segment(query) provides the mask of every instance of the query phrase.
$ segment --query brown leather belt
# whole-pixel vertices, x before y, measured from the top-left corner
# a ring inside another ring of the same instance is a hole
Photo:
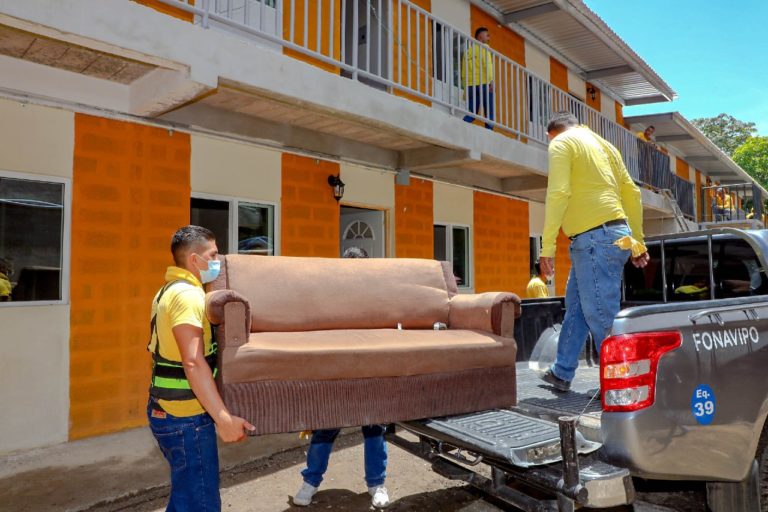
[[[599,225],[577,234],[569,237],[570,240],[574,240],[577,237],[584,234],[606,227],[614,226],[619,225],[623,225],[627,226],[627,222],[626,219],[616,219]]]

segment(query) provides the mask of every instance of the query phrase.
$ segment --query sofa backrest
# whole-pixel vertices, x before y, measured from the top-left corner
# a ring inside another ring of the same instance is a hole
[[[227,255],[222,257],[221,276],[209,289],[231,289],[245,296],[251,302],[251,332],[299,331],[340,329],[395,328],[399,322],[403,328],[431,328],[435,322],[448,322],[449,289],[456,285],[445,281],[454,279],[449,275],[445,275],[442,262],[430,260],[385,258],[375,259],[340,258],[266,257],[247,255]]]

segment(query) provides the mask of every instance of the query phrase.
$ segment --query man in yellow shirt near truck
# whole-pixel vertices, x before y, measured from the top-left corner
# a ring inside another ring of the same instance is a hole
[[[485,27],[479,27],[475,32],[475,38],[478,42],[469,42],[469,46],[462,57],[461,66],[461,79],[466,91],[467,108],[471,113],[478,114],[482,105],[483,115],[490,121],[494,121],[494,69],[493,56],[488,44],[490,37],[489,30]],[[471,115],[465,115],[464,121],[473,122],[475,117]],[[485,127],[492,130],[494,125],[486,121]]]
[[[622,270],[629,257],[637,267],[644,267],[648,261],[648,254],[643,244],[642,209],[640,192],[627,171],[618,150],[585,126],[579,126],[576,117],[568,112],[558,112],[552,117],[547,129],[549,140],[549,173],[540,266],[545,275],[553,275],[557,236],[561,228],[570,239],[571,269],[566,288],[566,312],[559,338],[556,361],[541,378],[560,391],[567,391],[575,375],[580,353],[590,332],[597,345],[598,352],[620,308]]]
[[[216,345],[210,324],[205,314],[205,295],[203,284],[216,280],[220,267],[214,235],[208,229],[197,226],[185,226],[173,235],[171,250],[175,265],[168,267],[165,277],[166,283],[157,293],[152,303],[151,332],[148,348],[153,357],[152,379],[147,413],[151,430],[171,469],[171,492],[167,510],[180,512],[198,510],[219,512],[221,508],[219,489],[219,470],[216,431],[223,442],[236,442],[244,439],[246,430],[254,430],[253,426],[243,419],[230,414],[219,395],[214,379],[216,372]]]

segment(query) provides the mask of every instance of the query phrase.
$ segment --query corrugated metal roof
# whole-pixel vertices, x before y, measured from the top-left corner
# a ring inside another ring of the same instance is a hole
[[[683,116],[678,112],[632,116],[628,116],[624,118],[633,131],[641,131],[651,124],[655,127],[654,136],[658,142],[674,149],[678,152],[695,168],[705,173],[716,181],[727,183],[756,183],[754,179]],[[760,187],[764,194],[768,195],[768,191]]]
[[[596,14],[585,5],[582,0],[472,0],[477,4],[493,11],[502,22],[548,49],[557,57],[561,57],[581,72],[583,78],[587,79],[602,89],[607,89],[628,104],[651,103],[661,101],[670,101],[677,96],[669,85]]]

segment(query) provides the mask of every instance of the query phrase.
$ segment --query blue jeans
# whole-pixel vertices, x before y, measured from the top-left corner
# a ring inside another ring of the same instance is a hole
[[[171,472],[171,493],[166,512],[221,512],[221,501],[219,491],[219,465],[215,426],[211,417],[207,413],[190,417],[176,417],[166,413],[166,418],[152,417],[152,398],[147,411],[150,428],[162,452],[169,464]]]
[[[365,479],[368,487],[383,485],[386,477],[387,455],[387,449],[384,437],[385,427],[378,425],[362,426],[362,431],[364,438],[364,457]],[[327,469],[333,444],[340,431],[338,428],[329,430],[318,430],[313,432],[307,455],[307,466],[301,473],[305,482],[315,487],[319,486]]]
[[[587,339],[588,332],[592,334],[599,354],[601,345],[611,328],[615,317],[620,309],[622,272],[631,251],[621,249],[614,245],[615,241],[631,233],[626,225],[613,225],[596,229],[577,236],[573,240],[570,246],[571,270],[568,279],[565,301],[566,311],[559,338],[556,360],[552,368],[553,373],[562,380],[571,381],[578,366],[579,356]]]
[[[488,90],[488,84],[467,86],[467,98],[468,110],[473,113],[477,114],[480,109],[480,105],[482,104],[484,114],[487,119],[494,120],[494,93]],[[469,122],[473,122],[475,118],[470,115],[465,115],[464,121]],[[486,122],[485,127],[489,129],[493,128],[492,124]]]

